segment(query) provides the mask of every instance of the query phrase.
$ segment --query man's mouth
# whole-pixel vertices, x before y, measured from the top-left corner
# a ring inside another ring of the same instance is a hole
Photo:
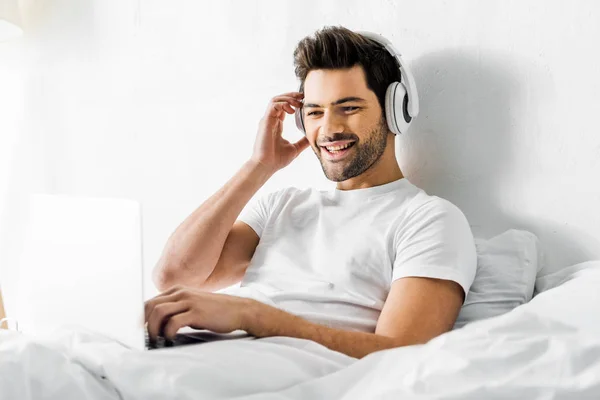
[[[355,143],[356,142],[351,142],[342,145],[334,146],[320,146],[323,155],[329,160],[337,160],[341,159],[347,155],[352,149]]]

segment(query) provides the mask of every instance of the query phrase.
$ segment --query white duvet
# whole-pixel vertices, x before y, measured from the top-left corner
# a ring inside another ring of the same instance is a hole
[[[0,400],[23,399],[226,399],[469,399],[600,399],[600,262],[585,264],[570,280],[540,294],[529,303],[501,316],[474,323],[443,335],[423,345],[380,351],[359,360],[328,349],[311,341],[281,337],[217,342],[151,351],[133,351],[103,337],[80,331],[61,331],[43,341],[12,332],[0,331]]]

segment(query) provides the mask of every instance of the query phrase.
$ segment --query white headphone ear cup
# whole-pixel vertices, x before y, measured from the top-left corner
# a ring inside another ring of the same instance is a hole
[[[405,102],[408,101],[406,87],[401,83],[396,81],[390,84],[387,89],[385,102],[386,110],[385,110],[388,127],[393,133],[397,135],[402,133],[406,133],[411,122],[407,122],[404,114]]]
[[[303,121],[302,112],[302,108],[297,108],[295,111],[295,122],[298,129],[305,135],[307,135],[306,134]]]

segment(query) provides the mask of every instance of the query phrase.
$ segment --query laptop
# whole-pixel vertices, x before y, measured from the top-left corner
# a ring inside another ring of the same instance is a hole
[[[30,197],[29,210],[19,265],[16,317],[21,331],[33,335],[46,335],[59,328],[81,328],[114,339],[131,348],[142,350],[192,344],[218,340],[254,338],[242,329],[224,334],[205,330],[181,329],[173,342],[160,337],[154,344],[149,342],[144,322],[142,220],[141,203],[135,200],[108,198],[98,198],[64,195],[35,194]]]

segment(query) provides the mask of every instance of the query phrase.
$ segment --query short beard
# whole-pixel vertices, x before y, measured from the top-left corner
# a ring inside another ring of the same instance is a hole
[[[330,180],[336,182],[341,182],[360,175],[371,167],[380,159],[384,152],[387,145],[387,141],[388,131],[385,119],[382,117],[376,127],[372,129],[366,140],[363,144],[357,143],[352,146],[356,147],[355,154],[342,172],[330,171],[326,168],[325,163],[321,158],[321,147],[318,148],[317,156],[320,160],[323,171],[326,177]]]

